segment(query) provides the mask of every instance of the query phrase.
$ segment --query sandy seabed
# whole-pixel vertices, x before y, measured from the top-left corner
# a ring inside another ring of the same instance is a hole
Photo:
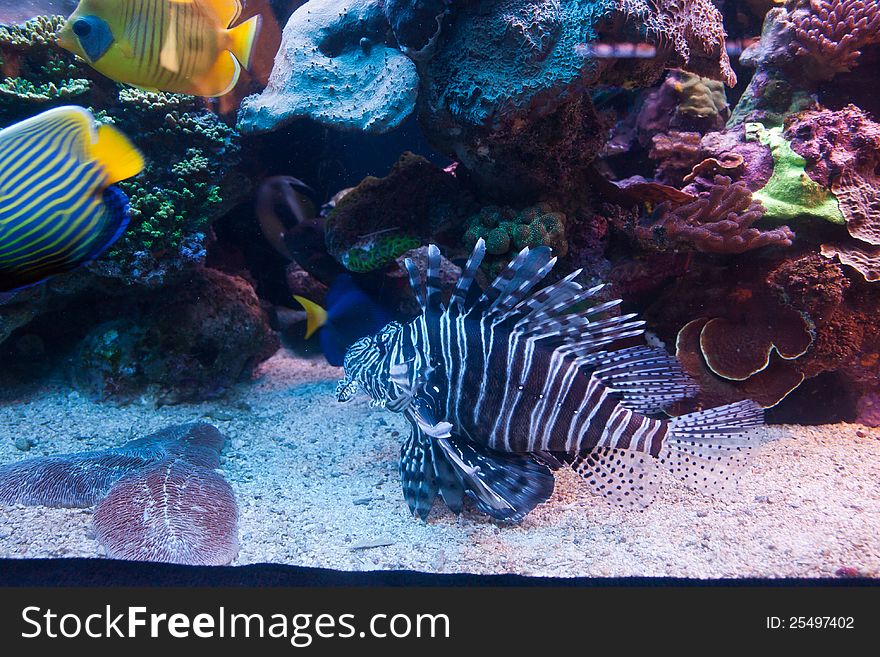
[[[137,404],[121,407],[89,400],[60,383],[0,391],[0,464],[30,457],[113,447],[176,423],[207,420],[229,436],[221,469],[235,490],[240,509],[240,553],[234,565],[269,562],[350,570],[401,569],[449,573],[514,573],[539,576],[832,577],[841,570],[880,577],[880,430],[847,424],[814,427],[776,426],[765,429],[766,439],[736,490],[722,499],[701,496],[666,476],[658,499],[646,512],[624,512],[593,496],[572,472],[559,473],[555,495],[518,525],[500,525],[475,512],[455,517],[438,501],[427,523],[412,519],[400,493],[397,465],[401,434],[408,430],[401,417],[369,406],[365,397],[340,405],[333,394],[342,371],[319,362],[295,358],[281,351],[263,365],[252,383],[242,385],[218,402],[156,408]],[[91,526],[92,510],[0,505],[0,558],[87,557],[103,556]],[[16,447],[24,438],[34,444],[27,452]]]

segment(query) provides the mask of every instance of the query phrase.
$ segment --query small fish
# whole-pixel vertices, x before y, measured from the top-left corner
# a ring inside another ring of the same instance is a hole
[[[110,125],[97,126],[92,113],[80,107],[68,106],[50,110],[0,131],[0,292],[8,292],[35,284],[52,276],[72,270],[98,256],[117,240],[129,223],[129,204],[124,193],[111,184],[138,174],[144,167],[143,157],[125,136]]]
[[[289,176],[273,176],[265,180],[259,187],[256,200],[256,214],[264,237],[275,250],[289,260],[294,260],[306,271],[318,280],[328,283],[345,270],[326,250],[324,218],[317,216],[317,195],[311,188],[299,179]]]
[[[633,314],[606,317],[621,301],[609,301],[579,311],[603,286],[586,289],[575,281],[580,270],[534,292],[556,263],[547,247],[522,250],[483,293],[471,285],[487,249],[479,240],[446,307],[440,299],[440,250],[431,245],[425,287],[414,264],[405,263],[423,312],[407,324],[391,322],[376,334],[351,345],[344,359],[345,377],[337,387],[337,399],[346,401],[362,388],[376,404],[406,415],[412,431],[401,449],[399,466],[404,496],[413,514],[426,519],[438,494],[453,512],[461,511],[466,494],[484,512],[499,520],[519,520],[551,495],[554,485],[553,469],[569,464],[596,494],[626,508],[645,508],[653,499],[661,467],[692,486],[710,493],[728,488],[752,446],[747,430],[763,424],[763,410],[750,400],[671,418],[661,417],[662,410],[674,402],[694,395],[699,389],[667,351],[646,345],[616,348],[617,344],[644,334],[644,323]]]
[[[293,296],[305,309],[307,314],[306,340],[320,330],[318,335],[322,350],[329,364],[336,366],[342,366],[346,350],[360,338],[374,333],[387,324],[391,318],[390,314],[362,290],[349,274],[339,274],[330,287],[326,296],[327,311],[316,303],[298,295]]]
[[[143,88],[210,97],[221,96],[232,90],[238,80],[242,66],[248,68],[254,44],[258,34],[261,18],[256,16],[235,27],[229,28],[240,16],[242,8],[240,0],[82,0],[59,33],[59,45],[83,58],[99,72],[117,81]]]

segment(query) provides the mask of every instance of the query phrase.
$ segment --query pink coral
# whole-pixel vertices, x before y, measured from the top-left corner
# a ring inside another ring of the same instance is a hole
[[[659,207],[660,220],[652,226],[636,228],[636,236],[646,241],[653,237],[675,243],[690,245],[698,251],[713,253],[736,254],[766,246],[791,246],[794,234],[787,225],[765,231],[752,226],[763,216],[764,210],[760,203],[752,199],[751,193],[744,182],[733,183],[729,177],[717,175],[714,179],[708,191],[701,193],[697,199],[680,205],[664,204]]]
[[[849,71],[855,66],[863,48],[869,45],[880,43],[880,5],[874,0],[797,0],[794,4],[794,11],[789,12],[789,20],[793,26],[795,35],[793,46],[797,55],[812,58],[820,67],[818,77],[831,78],[837,73]]]
[[[699,75],[722,80],[731,87],[736,86],[736,76],[731,67],[725,44],[725,34],[721,14],[711,0],[618,0],[620,11],[639,20],[645,27],[649,36],[657,39],[660,44],[671,43],[676,53],[682,59],[682,68]]]

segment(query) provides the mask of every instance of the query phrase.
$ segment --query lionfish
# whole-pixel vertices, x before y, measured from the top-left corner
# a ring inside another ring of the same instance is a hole
[[[360,339],[349,348],[344,359],[345,376],[337,388],[338,401],[348,401],[360,387],[375,404],[405,415],[412,431],[401,448],[399,468],[404,496],[412,512],[425,520],[438,494],[452,512],[460,513],[466,496],[473,499],[478,509],[499,520],[518,521],[553,493],[555,469],[570,465],[600,496],[629,509],[649,506],[659,485],[658,469],[662,467],[692,487],[712,493],[729,486],[748,455],[753,439],[748,430],[763,424],[763,409],[749,400],[669,418],[661,412],[671,404],[695,395],[699,389],[675,358],[659,347],[614,345],[644,334],[644,322],[634,314],[608,315],[622,301],[594,302],[603,285],[586,289],[576,281],[581,269],[534,292],[556,264],[548,247],[524,248],[484,292],[472,282],[487,249],[479,239],[446,306],[440,296],[440,250],[430,245],[425,286],[414,263],[404,262],[422,312],[409,323],[390,322],[378,334]]]

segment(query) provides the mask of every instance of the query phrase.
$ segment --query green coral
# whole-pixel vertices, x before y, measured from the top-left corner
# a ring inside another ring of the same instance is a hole
[[[0,118],[21,118],[22,113],[29,115],[34,113],[33,106],[46,105],[55,101],[67,101],[87,94],[92,88],[92,83],[77,64],[74,56],[59,48],[56,43],[56,33],[66,20],[61,16],[38,16],[21,25],[0,25],[0,70],[3,74],[0,83]]]
[[[485,206],[467,222],[467,227],[464,237],[465,247],[472,248],[479,238],[483,238],[486,242],[487,253],[492,257],[487,258],[487,264],[491,273],[495,273],[515,253],[525,247],[550,246],[556,256],[562,257],[567,253],[568,245],[565,236],[565,214],[554,211],[549,204],[542,203],[519,210],[507,207]]]
[[[392,262],[397,258],[408,251],[417,248],[421,245],[419,240],[411,236],[405,235],[389,235],[385,234],[372,237],[356,244],[342,255],[342,263],[349,271],[364,273],[376,270]]]
[[[768,129],[761,123],[746,123],[746,140],[758,141],[770,148],[774,162],[773,173],[765,186],[753,194],[753,199],[760,201],[766,209],[764,218],[772,220],[787,220],[797,217],[807,217],[824,220],[837,224],[845,224],[845,219],[839,208],[837,200],[831,191],[812,180],[806,172],[806,160],[795,152],[783,135],[782,126]]]

